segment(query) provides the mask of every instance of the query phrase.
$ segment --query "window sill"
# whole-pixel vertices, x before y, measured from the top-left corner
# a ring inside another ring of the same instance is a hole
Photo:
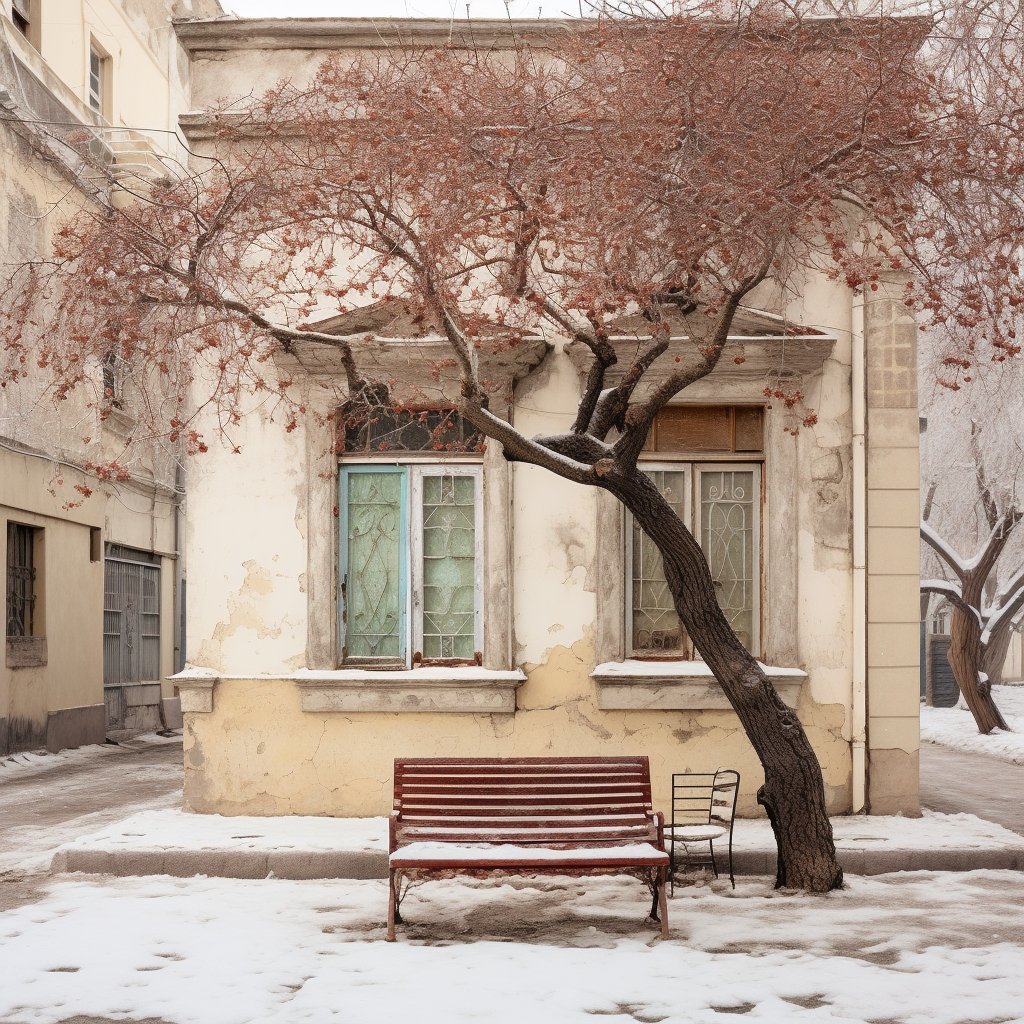
[[[623,662],[609,662],[598,666],[591,675],[597,685],[598,707],[605,710],[676,710],[731,709],[728,698],[706,665],[699,661],[649,661],[627,660]],[[795,708],[807,673],[799,669],[761,665],[786,705]]]
[[[376,671],[364,669],[342,669],[334,671],[317,671],[301,670],[293,676],[300,689],[302,711],[307,712],[488,713],[511,713],[515,711],[516,691],[526,678],[523,672],[490,670],[474,666],[428,667],[409,671]]]
[[[8,637],[6,639],[6,655],[5,659],[7,668],[21,668],[44,667],[48,664],[48,652],[47,641],[45,637]]]
[[[516,703],[516,691],[527,678],[523,672],[490,670],[474,666],[430,667],[401,671],[358,669],[327,671],[300,670],[291,675],[260,677],[226,677],[207,669],[188,669],[171,677],[180,694],[183,713],[212,713],[215,684],[222,678],[275,679],[295,683],[300,691],[301,711],[309,713],[476,713],[481,714],[514,713]]]

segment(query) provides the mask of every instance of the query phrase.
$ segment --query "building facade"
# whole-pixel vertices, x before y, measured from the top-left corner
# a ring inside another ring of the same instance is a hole
[[[0,390],[0,542],[5,570],[5,650],[0,672],[0,754],[43,746],[53,749],[103,741],[107,733],[132,732],[175,724],[176,702],[168,677],[176,668],[181,478],[167,460],[145,458],[129,481],[103,480],[87,468],[118,458],[134,428],[129,395],[122,393],[114,354],[108,365],[96,368],[95,389],[56,403],[40,374],[31,366],[17,385]],[[0,10],[0,266],[5,285],[19,266],[50,251],[52,231],[70,208],[119,202],[115,181],[132,188],[172,171],[186,156],[174,134],[178,114],[188,108],[188,62],[168,20],[174,15],[220,14],[216,0],[89,0],[7,0]]]
[[[192,585],[187,616],[189,667],[176,677],[185,719],[185,805],[193,811],[229,814],[377,815],[389,811],[394,757],[648,754],[658,803],[665,805],[672,772],[734,767],[742,772],[741,813],[755,814],[761,768],[725,696],[678,626],[652,549],[614,499],[529,466],[507,464],[496,443],[441,456],[427,439],[440,430],[465,441],[467,428],[445,410],[444,388],[419,412],[335,436],[330,380],[337,372],[328,347],[295,343],[281,367],[302,391],[306,420],[287,433],[256,407],[239,425],[239,455],[213,449],[190,467],[186,549]],[[896,276],[865,297],[821,276],[804,280],[796,300],[767,284],[756,292],[734,326],[737,360],[686,390],[659,418],[642,462],[705,548],[728,617],[798,714],[822,763],[830,811],[917,814],[919,685],[917,337]],[[506,25],[476,21],[472,37],[446,23],[307,19],[300,21],[192,21],[177,26],[189,56],[195,109],[272,86],[284,76],[301,85],[328,51],[386,45],[391,38],[433,45],[512,46]],[[569,428],[581,393],[583,360],[566,339],[547,335],[487,375],[504,375],[512,423],[527,436]],[[401,316],[385,305],[325,320],[318,328],[345,334],[372,326],[401,380],[430,381],[431,339],[413,340]],[[783,377],[817,409],[818,424],[794,432],[788,412],[764,397],[765,380]],[[182,119],[193,149],[208,154],[218,142],[203,114]],[[618,344],[636,346],[634,329],[624,322]]]

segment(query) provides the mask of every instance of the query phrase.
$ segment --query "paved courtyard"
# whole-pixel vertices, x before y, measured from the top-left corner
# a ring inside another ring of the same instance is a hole
[[[144,811],[161,812],[180,805],[180,741],[141,740],[129,745],[31,757],[0,769],[0,1017],[2,1024],[300,1024],[375,1024],[379,1021],[568,1024],[605,1020],[707,1024],[734,1019],[892,1024],[1024,1024],[1024,872],[994,870],[849,876],[846,890],[820,897],[774,891],[767,877],[740,877],[735,892],[725,882],[680,886],[670,904],[671,940],[662,943],[645,917],[649,900],[641,885],[631,879],[456,881],[423,884],[408,895],[398,944],[384,943],[385,881],[138,877],[45,874],[55,847]],[[1021,831],[1007,773],[1021,766],[929,745],[921,752],[924,805],[950,813],[971,811]]]

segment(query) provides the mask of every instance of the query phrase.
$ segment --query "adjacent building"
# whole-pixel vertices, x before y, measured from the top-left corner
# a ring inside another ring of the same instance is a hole
[[[32,366],[18,386],[0,390],[0,549],[5,572],[5,649],[0,671],[0,754],[42,746],[53,749],[103,741],[107,732],[135,731],[175,724],[176,704],[168,678],[180,664],[179,610],[182,596],[179,550],[182,479],[173,464],[155,457],[137,466],[130,481],[102,480],[86,467],[115,460],[133,430],[131,395],[123,392],[115,353],[97,372],[95,390],[55,403]],[[133,186],[173,172],[187,158],[175,134],[177,115],[188,108],[188,61],[169,22],[172,16],[221,14],[217,0],[4,0],[0,9],[0,266],[4,281],[23,262],[48,253],[52,232],[69,207],[120,201],[112,180]]]

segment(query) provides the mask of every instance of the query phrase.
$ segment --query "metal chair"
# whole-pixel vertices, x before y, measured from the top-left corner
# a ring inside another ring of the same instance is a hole
[[[732,852],[733,823],[740,779],[739,772],[721,767],[714,773],[681,773],[672,775],[672,804],[670,820],[665,832],[670,845],[670,872],[672,893],[678,866],[703,868],[710,866],[716,879],[718,872],[713,843],[728,837],[729,874],[731,885],[735,889]],[[682,853],[677,856],[676,845],[682,846]],[[707,852],[702,849],[706,843]]]

